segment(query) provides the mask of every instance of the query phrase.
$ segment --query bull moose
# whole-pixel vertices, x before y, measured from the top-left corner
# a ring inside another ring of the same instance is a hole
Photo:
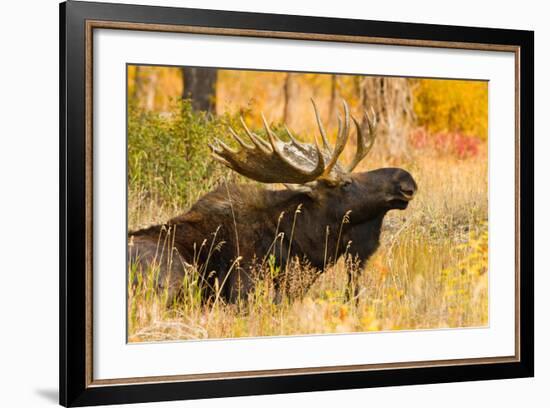
[[[361,267],[378,248],[383,218],[390,209],[406,209],[418,188],[411,174],[401,168],[382,168],[370,171],[351,173],[369,152],[376,137],[376,119],[374,113],[365,113],[363,124],[350,115],[348,105],[343,101],[344,118],[338,117],[338,131],[334,147],[329,143],[316,104],[312,101],[317,124],[323,144],[321,148],[315,135],[311,144],[300,143],[286,127],[289,142],[285,142],[276,135],[262,115],[266,138],[252,132],[241,117],[242,129],[249,141],[229,126],[228,131],[240,148],[235,149],[216,139],[210,146],[213,158],[243,176],[262,183],[282,183],[286,189],[265,188],[254,184],[221,183],[218,188],[199,199],[187,212],[162,224],[129,233],[129,261],[145,271],[152,262],[158,265],[157,286],[168,290],[170,296],[176,296],[182,281],[192,264],[205,266],[199,268],[206,299],[216,296],[232,303],[255,286],[249,270],[268,255],[272,263],[285,273],[291,273],[287,266],[291,260],[307,264],[321,273],[345,253],[355,258]],[[357,146],[355,156],[347,167],[337,161],[349,139],[351,121],[356,129]],[[162,259],[158,244],[168,240],[173,256]],[[350,271],[347,284],[352,284],[355,277]]]

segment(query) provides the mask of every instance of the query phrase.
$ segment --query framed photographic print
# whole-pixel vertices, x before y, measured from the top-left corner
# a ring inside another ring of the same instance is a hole
[[[534,33],[523,31],[67,1],[60,6],[60,146],[61,220],[60,267],[60,404],[77,406],[522,377],[534,376],[533,277],[534,186],[533,155]]]

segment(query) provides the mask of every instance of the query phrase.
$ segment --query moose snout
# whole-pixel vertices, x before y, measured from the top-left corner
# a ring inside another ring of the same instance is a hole
[[[399,191],[405,199],[411,200],[414,196],[416,192],[417,188],[415,184],[413,183],[409,183],[401,182],[399,185]]]
[[[417,185],[411,174],[406,170],[399,168],[381,168],[360,174],[356,176],[356,180],[364,180],[363,182],[371,186],[375,192],[378,188],[380,192],[381,190],[384,201],[389,203],[391,208],[405,209],[409,201],[413,199],[417,191]]]
[[[417,190],[417,186],[415,181],[411,175],[407,171],[402,171],[398,181],[397,186],[399,193],[402,197],[408,201],[413,198]]]

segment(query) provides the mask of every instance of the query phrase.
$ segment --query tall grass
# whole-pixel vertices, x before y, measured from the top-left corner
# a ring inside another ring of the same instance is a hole
[[[385,217],[380,247],[362,271],[355,271],[357,265],[351,257],[343,258],[323,273],[293,261],[286,266],[288,279],[280,298],[276,299],[274,281],[282,272],[269,254],[261,254],[253,271],[257,284],[248,297],[235,304],[226,304],[219,296],[204,302],[201,298],[200,265],[190,265],[182,285],[186,296],[171,302],[166,293],[154,291],[156,265],[135,285],[130,285],[128,304],[129,341],[148,341],[368,331],[484,326],[488,322],[487,237],[487,170],[486,150],[474,157],[464,158],[417,150],[406,162],[399,162],[381,155],[368,158],[360,171],[387,166],[400,166],[410,171],[419,185],[418,194],[405,211],[392,211]],[[186,211],[194,200],[211,189],[223,177],[235,177],[224,169],[215,167],[202,150],[197,165],[200,178],[181,176],[179,188],[168,186],[173,169],[137,166],[144,173],[129,180],[129,229],[160,222]],[[349,271],[359,273],[355,300],[346,301],[347,277]],[[147,118],[140,117],[135,131],[151,126]],[[136,265],[129,265],[129,280],[133,282]],[[130,152],[130,160],[142,160]],[[187,120],[195,121],[204,119],[191,116]],[[321,251],[324,245],[322,237],[318,245]],[[219,282],[216,290],[220,291],[224,282]]]

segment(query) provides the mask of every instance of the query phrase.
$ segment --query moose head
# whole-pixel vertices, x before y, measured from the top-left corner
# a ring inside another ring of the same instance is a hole
[[[326,210],[326,217],[331,213],[337,215],[350,210],[353,215],[350,222],[359,224],[391,209],[405,209],[417,190],[417,186],[413,178],[407,171],[397,168],[385,168],[367,172],[351,173],[367,155],[375,142],[377,124],[374,113],[365,112],[364,127],[355,117],[351,116],[347,103],[343,100],[344,119],[338,118],[338,130],[335,145],[331,147],[316,104],[312,99],[313,107],[323,147],[320,147],[316,135],[313,136],[313,144],[300,143],[293,135],[289,129],[285,127],[290,142],[283,142],[271,129],[263,115],[262,119],[268,141],[251,132],[241,116],[242,127],[252,144],[247,143],[234,129],[229,128],[230,134],[240,147],[237,151],[218,139],[210,146],[214,159],[244,176],[263,183],[282,183],[289,190],[304,194]],[[338,161],[349,140],[351,121],[356,129],[357,146],[354,158],[347,167],[342,166]]]

